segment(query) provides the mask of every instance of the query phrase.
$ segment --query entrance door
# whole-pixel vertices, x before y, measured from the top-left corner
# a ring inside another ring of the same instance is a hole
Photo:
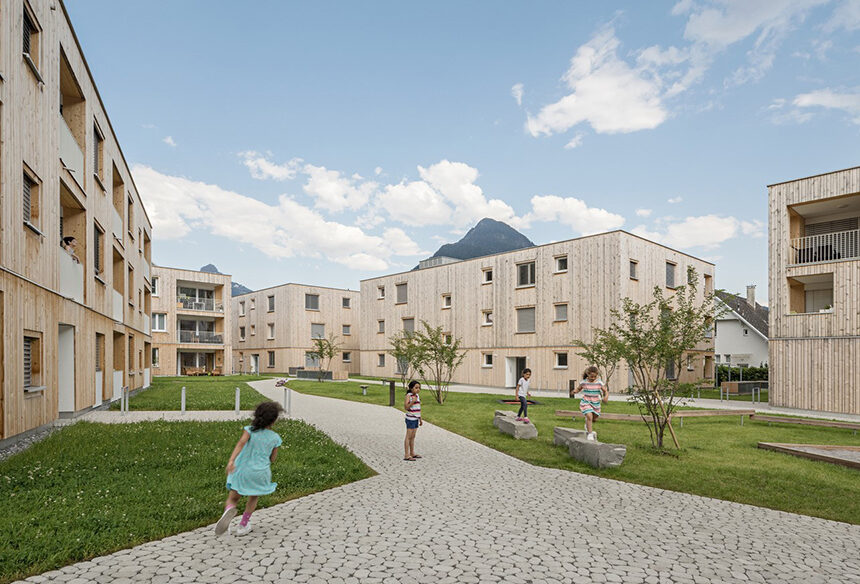
[[[511,388],[515,387],[523,370],[526,366],[526,357],[505,357],[506,365],[506,387]]]
[[[68,325],[60,324],[58,328],[58,352],[57,356],[58,388],[58,409],[60,413],[73,413],[75,409],[75,361],[74,357],[75,349],[75,327]]]
[[[254,374],[258,374],[259,372],[259,354],[252,354],[251,357],[251,373]]]

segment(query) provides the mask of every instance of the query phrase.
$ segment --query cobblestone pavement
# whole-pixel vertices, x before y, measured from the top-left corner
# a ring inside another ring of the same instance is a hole
[[[34,582],[181,583],[185,582],[430,583],[621,582],[625,583],[774,582],[821,583],[860,582],[860,527],[619,482],[565,471],[535,467],[428,424],[419,430],[416,446],[424,458],[415,462],[402,461],[403,415],[390,408],[293,394],[293,415],[312,423],[346,445],[380,473],[374,477],[258,511],[254,516],[254,529],[248,536],[215,538],[209,526],[28,579]],[[274,399],[284,395],[270,381],[253,383],[259,391]]]

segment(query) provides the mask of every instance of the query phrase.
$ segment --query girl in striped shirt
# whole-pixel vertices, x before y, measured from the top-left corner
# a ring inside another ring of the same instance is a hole
[[[581,393],[580,410],[585,416],[585,427],[587,434],[586,439],[596,441],[597,436],[596,431],[593,431],[593,423],[600,416],[601,410],[601,402],[608,403],[608,391],[605,384],[598,377],[599,372],[598,368],[594,366],[590,366],[585,371],[583,380],[578,387]]]
[[[417,428],[424,423],[421,418],[421,409],[419,393],[421,387],[418,381],[412,379],[408,385],[404,406],[406,413],[406,436],[404,442],[405,453],[404,458],[405,461],[414,461],[422,456],[414,453],[414,442]]]

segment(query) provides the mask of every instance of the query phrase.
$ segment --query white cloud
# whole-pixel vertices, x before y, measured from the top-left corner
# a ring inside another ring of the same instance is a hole
[[[667,199],[668,204],[677,204],[682,202],[683,201],[683,197],[681,196],[677,196],[672,198]]]
[[[383,171],[382,167],[378,166],[374,168],[374,174],[377,176],[379,176]]]
[[[813,117],[813,112],[805,111],[795,107],[786,107],[788,104],[786,99],[779,98],[774,100],[766,109],[772,123],[777,125],[792,124],[799,124],[807,122]]]
[[[860,0],[843,0],[836,8],[831,18],[825,26],[825,30],[831,31],[840,29],[844,29],[849,31],[860,30]]]
[[[640,208],[635,210],[635,214],[640,217],[648,217],[652,214],[653,210],[649,209]]]
[[[172,147],[176,147],[177,145],[172,136],[167,135],[169,136],[164,137],[162,141],[166,144]]]
[[[729,240],[741,235],[753,237],[762,237],[764,233],[764,224],[759,221],[743,221],[733,217],[722,217],[713,214],[695,217],[688,217],[666,225],[658,230],[650,230],[643,225],[638,226],[633,229],[633,233],[674,248],[682,249],[697,247],[705,249],[712,249]]]
[[[660,93],[661,83],[648,73],[646,68],[634,68],[617,56],[620,43],[611,27],[606,27],[578,49],[571,61],[570,69],[562,77],[572,92],[554,103],[543,107],[536,117],[528,116],[526,127],[532,136],[547,135],[564,132],[581,123],[587,122],[598,133],[623,133],[655,128],[668,118],[668,113],[662,103]]]
[[[812,108],[817,107],[840,110],[845,112],[851,116],[852,123],[860,125],[860,90],[855,90],[851,92],[841,92],[833,90],[829,88],[826,88],[796,96],[792,103],[796,108]]]
[[[516,84],[511,87],[511,94],[514,98],[518,106],[522,106],[522,100],[524,92],[524,86],[521,82]]]
[[[414,181],[385,186],[384,190],[377,198],[378,206],[386,211],[391,218],[407,225],[416,226],[446,224],[450,222],[452,209],[446,204],[443,196],[436,191],[424,181]]]
[[[350,177],[343,176],[339,171],[329,170],[324,167],[307,164],[301,169],[303,173],[307,175],[308,179],[302,190],[315,199],[315,206],[329,212],[339,212],[348,209],[357,210],[364,206],[377,189],[378,184],[372,181],[364,181],[360,175],[354,174]]]
[[[532,211],[522,218],[523,226],[527,226],[534,222],[550,222],[557,221],[570,227],[581,234],[590,234],[603,232],[619,228],[624,224],[624,217],[600,208],[589,207],[584,201],[573,197],[562,197],[554,195],[536,196],[531,198]]]
[[[229,239],[239,244],[248,244],[272,258],[304,257],[325,258],[353,269],[382,270],[388,268],[393,256],[421,255],[419,248],[401,229],[385,230],[383,237],[367,234],[360,228],[326,220],[317,212],[284,195],[280,196],[277,205],[270,205],[253,198],[210,184],[163,174],[145,165],[134,165],[132,172],[153,224],[155,236],[162,240],[180,238],[196,229]]]
[[[294,158],[282,164],[278,164],[274,163],[269,160],[271,154],[268,153],[264,154],[253,151],[246,151],[238,153],[243,163],[249,170],[253,178],[260,180],[267,180],[269,179],[279,181],[292,180],[296,175],[301,166],[302,159],[298,158]]]
[[[583,143],[584,133],[580,132],[575,135],[564,147],[566,149],[574,149],[578,147]]]

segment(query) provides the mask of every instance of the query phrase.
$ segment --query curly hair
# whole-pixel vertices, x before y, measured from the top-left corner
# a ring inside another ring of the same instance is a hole
[[[283,409],[279,403],[272,401],[267,401],[259,404],[255,409],[252,424],[252,431],[257,431],[261,429],[267,428],[273,424],[278,418]]]

